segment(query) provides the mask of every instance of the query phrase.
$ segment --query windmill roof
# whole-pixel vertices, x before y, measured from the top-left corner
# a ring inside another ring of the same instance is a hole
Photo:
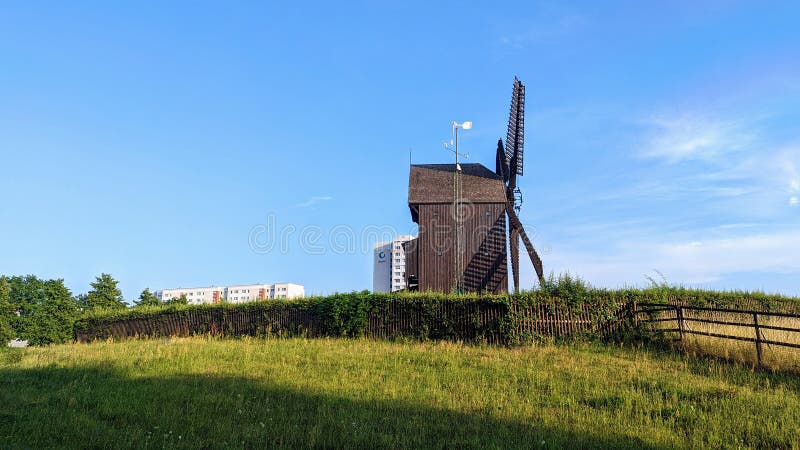
[[[454,201],[453,183],[454,183],[455,164],[425,164],[425,165],[411,165],[409,180],[409,204],[449,203]],[[474,163],[461,164],[462,200],[477,203],[506,203],[505,185],[502,178],[481,164]]]

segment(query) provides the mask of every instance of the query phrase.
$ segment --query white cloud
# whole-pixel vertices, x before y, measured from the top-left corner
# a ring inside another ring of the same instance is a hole
[[[723,224],[716,227],[718,229],[723,230],[727,230],[745,228],[750,228],[759,226],[762,224],[754,223],[730,223],[728,224]]]
[[[576,273],[598,286],[614,287],[624,285],[642,284],[644,274],[656,270],[662,272],[670,283],[679,284],[709,283],[726,276],[741,273],[800,273],[800,259],[796,255],[800,254],[800,231],[742,235],[738,237],[684,242],[680,241],[664,242],[651,241],[619,242],[597,252],[561,252],[555,251],[547,258],[548,270]]]
[[[649,166],[631,195],[666,200],[682,200],[704,203],[705,207],[738,212],[738,219],[764,219],[782,214],[788,194],[793,197],[800,193],[800,146],[790,141],[780,141],[771,136],[766,116],[760,113],[732,115],[712,114],[698,110],[670,116],[661,115],[643,122],[647,128],[641,141],[645,144],[635,153],[639,157],[663,163]]]
[[[763,149],[754,149],[747,154],[739,157],[733,157],[717,165],[718,169],[707,177],[711,180],[734,180],[747,181],[751,183],[758,183],[775,193],[795,193],[800,192],[800,173],[797,169],[797,164],[800,160],[800,146],[792,145],[786,146],[765,144]]]
[[[664,273],[670,283],[695,285],[715,282],[721,287],[789,274],[786,279],[800,275],[800,230],[794,231],[800,200],[800,135],[796,123],[797,108],[744,98],[725,99],[722,93],[708,97],[671,100],[668,109],[638,115],[637,130],[628,148],[636,160],[629,166],[622,166],[607,187],[601,186],[589,197],[605,209],[588,217],[561,219],[567,222],[587,222],[588,232],[562,224],[541,239],[550,239],[552,252],[543,256],[547,271],[576,273],[596,285],[608,287],[646,283],[643,276],[656,269]],[[688,106],[676,113],[667,113],[676,105]],[[764,288],[753,284],[752,289]]]
[[[309,200],[294,205],[293,208],[305,208],[313,206],[325,201],[329,201],[334,198],[330,196],[313,196]]]
[[[800,152],[787,150],[780,154],[777,163],[780,167],[785,177],[788,178],[788,191],[791,193],[796,193],[800,192],[800,172],[797,167],[798,161],[798,157],[800,157]]]
[[[641,157],[662,159],[670,163],[675,163],[687,160],[714,160],[723,155],[745,149],[753,143],[756,138],[755,133],[751,130],[745,130],[743,124],[736,121],[715,120],[696,114],[690,114],[680,117],[658,117],[647,120],[643,123],[652,129],[640,154]]]
[[[774,168],[780,172],[782,176],[782,182],[785,182],[789,192],[800,192],[800,170],[798,170],[798,164],[800,164],[800,146],[787,146],[779,150],[776,155],[773,162]]]

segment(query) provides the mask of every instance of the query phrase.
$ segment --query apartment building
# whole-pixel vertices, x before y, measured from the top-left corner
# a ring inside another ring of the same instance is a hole
[[[413,239],[413,236],[405,235],[396,238],[389,242],[382,242],[374,245],[373,282],[373,292],[393,292],[405,289],[405,272],[406,256],[402,244]]]
[[[241,303],[253,301],[272,299],[286,299],[303,298],[305,294],[304,286],[291,283],[275,283],[273,284],[260,284],[185,288],[165,289],[156,291],[155,294],[159,301],[165,302],[185,295],[189,304],[197,305],[201,304],[218,303],[224,301],[232,303]]]

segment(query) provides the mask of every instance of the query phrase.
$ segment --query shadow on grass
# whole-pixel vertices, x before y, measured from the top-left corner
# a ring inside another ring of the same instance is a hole
[[[65,447],[98,448],[230,448],[288,447],[293,448],[510,448],[650,448],[638,439],[625,436],[610,436],[600,430],[595,434],[577,433],[567,424],[557,428],[549,428],[536,423],[524,423],[491,417],[486,412],[462,413],[394,401],[346,398],[329,393],[301,392],[292,388],[244,378],[193,376],[163,378],[145,377],[100,367],[22,369],[12,368],[0,369],[0,442],[4,448],[42,448]]]

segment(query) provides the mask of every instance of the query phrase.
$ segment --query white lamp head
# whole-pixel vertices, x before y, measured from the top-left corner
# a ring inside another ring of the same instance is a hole
[[[470,121],[464,121],[461,126],[463,130],[468,130],[472,128],[472,122]]]

